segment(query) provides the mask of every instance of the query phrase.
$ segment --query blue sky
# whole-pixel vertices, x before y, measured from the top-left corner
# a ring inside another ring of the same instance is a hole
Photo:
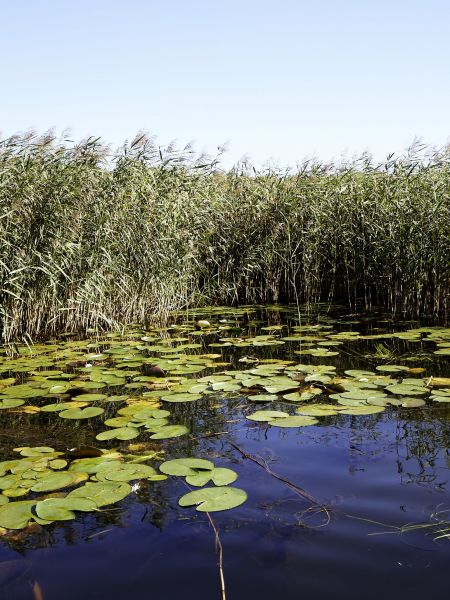
[[[0,0],[0,130],[4,136],[32,127],[39,130],[72,128],[74,138],[97,134],[116,146],[142,128],[156,134],[162,144],[178,139],[180,145],[193,140],[197,149],[213,152],[220,143],[229,142],[226,164],[231,164],[245,154],[258,164],[268,159],[282,165],[295,163],[307,155],[327,159],[371,150],[379,158],[391,151],[403,151],[416,135],[431,144],[442,145],[449,141],[450,131],[450,2],[446,0],[225,0]]]

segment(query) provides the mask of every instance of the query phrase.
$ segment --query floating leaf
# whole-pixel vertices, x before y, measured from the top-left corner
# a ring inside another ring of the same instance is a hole
[[[2,409],[6,409],[15,408],[24,404],[25,402],[24,400],[11,398],[0,398],[0,410]]]
[[[180,458],[163,462],[159,468],[160,471],[168,475],[183,476],[196,475],[198,470],[211,471],[214,469],[214,464],[208,460],[196,458]]]
[[[16,501],[18,502],[13,502],[0,506],[0,527],[4,527],[8,529],[21,529],[27,526],[28,523],[33,517],[31,510],[35,503],[35,501]]]
[[[270,402],[278,399],[277,395],[271,394],[255,394],[247,397],[250,401],[259,402]]]
[[[260,410],[262,411],[257,411],[247,416],[247,419],[255,421],[262,422],[276,419],[289,417],[289,414],[285,412],[272,410]]]
[[[184,507],[197,505],[196,510],[200,512],[212,512],[231,509],[243,504],[247,499],[246,491],[236,488],[224,486],[223,487],[205,488],[187,493],[179,499],[179,505]]]
[[[97,507],[113,504],[121,500],[131,493],[131,486],[125,482],[104,482],[94,483],[88,482],[83,486],[74,490],[68,494],[67,499],[81,498],[85,498],[93,501]]]
[[[116,461],[111,461],[97,472],[97,479],[100,481],[112,481],[121,482],[139,479],[148,478],[157,474],[154,468],[147,465],[120,463]]]
[[[285,418],[277,418],[269,421],[269,425],[276,427],[300,427],[314,425],[318,423],[317,419],[313,417],[307,416],[296,415],[294,416],[288,416]]]
[[[167,425],[159,428],[157,432],[152,434],[150,437],[153,439],[166,439],[180,436],[185,434],[189,432],[188,428],[182,425]]]
[[[202,396],[199,394],[193,394],[188,392],[186,393],[174,393],[170,395],[161,395],[161,399],[166,402],[177,403],[182,403],[195,401],[201,399]]]
[[[128,440],[133,439],[139,436],[139,431],[132,427],[119,427],[121,428],[116,428],[109,431],[105,431],[100,433],[96,435],[96,439],[100,441],[111,440],[111,439]]]
[[[80,473],[60,472],[51,472],[43,478],[30,489],[35,492],[47,492],[65,488],[73,485],[79,482]]]
[[[59,413],[59,417],[66,419],[83,419],[92,418],[104,413],[104,409],[97,407],[88,407],[86,408],[75,408],[64,410]]]

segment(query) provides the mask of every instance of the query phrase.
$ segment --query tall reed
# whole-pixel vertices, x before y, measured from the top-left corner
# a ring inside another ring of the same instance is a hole
[[[217,162],[196,156],[191,149],[162,148],[143,134],[113,154],[95,138],[77,144],[31,133],[10,138],[0,143],[0,312],[2,340],[53,334],[61,331],[111,327],[127,322],[163,318],[174,308],[208,303],[313,302],[330,299],[350,305],[379,306],[408,316],[429,315],[447,320],[450,306],[450,150],[433,151],[417,147],[401,158],[391,158],[378,166],[367,155],[346,164],[304,163],[294,173],[252,172],[239,167],[224,173]]]

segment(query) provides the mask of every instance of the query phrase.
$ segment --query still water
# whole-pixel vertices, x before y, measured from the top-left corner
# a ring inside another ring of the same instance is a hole
[[[2,362],[3,379],[16,377],[16,386],[33,380],[33,374],[57,369],[81,378],[99,363],[104,371],[127,369],[125,386],[87,387],[88,392],[139,397],[152,389],[153,381],[138,381],[149,365],[162,364],[166,375],[198,380],[212,374],[253,370],[259,365],[324,365],[335,369],[335,375],[319,383],[321,393],[300,402],[285,401],[282,390],[272,402],[249,401],[259,386],[243,386],[237,391],[210,390],[195,402],[161,402],[161,406],[170,410],[171,423],[187,426],[188,434],[154,441],[145,432],[133,441],[97,441],[96,436],[127,400],[91,402],[106,409],[102,416],[81,420],[59,419],[56,412],[24,412],[22,408],[72,400],[84,390],[80,387],[26,399],[22,406],[0,411],[2,461],[17,457],[14,447],[47,445],[63,452],[76,445],[125,450],[138,441],[166,454],[148,463],[156,468],[163,460],[193,456],[212,460],[216,466],[231,468],[239,475],[233,486],[246,491],[247,501],[233,509],[209,513],[223,548],[223,568],[227,600],[366,599],[409,599],[423,595],[429,600],[449,598],[447,572],[450,556],[450,519],[449,470],[450,404],[434,399],[429,377],[450,377],[450,356],[434,352],[447,348],[450,330],[412,322],[394,323],[388,318],[321,310],[308,317],[292,309],[272,306],[270,310],[251,307],[238,310],[222,309],[180,317],[176,328],[141,331],[137,325],[121,337],[91,338],[89,346],[70,337],[38,347],[29,370],[17,364],[18,354],[7,349]],[[177,505],[180,497],[189,491],[183,477],[170,477],[164,481],[134,481],[133,492],[121,501],[93,512],[76,512],[76,519],[5,532],[0,539],[0,598],[7,600],[162,599],[207,600],[220,599],[219,555],[209,515]],[[322,403],[339,405],[329,388],[347,370],[363,370],[392,378],[394,383],[415,378],[428,384],[422,405],[402,407],[402,394],[386,394],[400,401],[375,414],[334,414],[318,417],[316,425],[281,428],[246,418],[257,410],[281,410],[293,415],[300,406]],[[168,369],[169,361],[185,354],[203,357],[195,368]],[[129,355],[104,352],[121,344]],[[157,345],[178,349],[165,355]],[[383,367],[395,365],[404,370],[383,371]],[[217,361],[218,367],[202,364],[201,360]],[[209,325],[195,326],[199,319],[208,320]],[[133,340],[131,355],[125,340]],[[324,327],[307,331],[308,325]],[[311,386],[301,381],[303,391]]]

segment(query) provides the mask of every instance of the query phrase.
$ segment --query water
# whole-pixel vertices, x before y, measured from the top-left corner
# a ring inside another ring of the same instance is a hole
[[[340,415],[320,418],[317,426],[282,429],[244,419],[246,414],[269,406],[250,403],[240,395],[219,400],[204,399],[188,405],[170,405],[174,422],[188,424],[191,434],[158,443],[172,457],[196,455],[235,470],[240,475],[235,485],[247,491],[248,502],[229,511],[211,513],[223,547],[223,566],[228,600],[269,600],[326,599],[369,600],[383,598],[401,600],[424,595],[430,600],[448,598],[446,570],[450,554],[450,539],[435,540],[436,528],[404,530],[394,529],[412,523],[431,524],[450,519],[450,513],[440,512],[450,509],[448,444],[450,435],[449,404],[428,402],[423,408],[388,407],[385,412],[366,416]],[[214,533],[206,515],[177,505],[177,499],[188,491],[181,477],[159,482],[142,482],[140,489],[119,503],[97,514],[79,512],[76,520],[20,532],[0,540],[0,597],[6,600],[38,599],[36,581],[45,600],[149,598],[160,600],[182,597],[186,600],[208,600],[220,597],[218,562]],[[64,433],[51,427],[52,421],[43,414],[21,416],[22,434],[4,429],[4,456],[11,456],[11,449],[25,438],[28,444],[50,440],[54,447],[68,445],[65,435],[73,439],[80,427],[69,422]],[[449,359],[436,361],[430,342],[411,349],[408,342],[394,341],[401,356],[394,363],[426,368],[426,375],[450,375]],[[339,346],[339,356],[323,358],[301,357],[300,361],[337,366],[339,373],[348,368],[367,368],[387,362],[363,357],[373,340]],[[277,347],[247,348],[213,348],[235,364],[245,354],[294,358],[290,343]],[[309,510],[313,504],[252,460],[243,456],[235,446],[258,460],[265,459],[270,470],[295,484],[327,506],[328,514]],[[83,428],[83,443],[95,443],[95,433],[103,428],[100,421]],[[371,332],[392,329],[392,324],[370,322]],[[430,355],[409,364],[405,352]],[[269,407],[291,411],[294,406],[281,401]],[[350,327],[339,322],[332,325],[337,330]],[[289,323],[292,315],[286,314],[281,321]],[[2,423],[5,428],[9,415],[2,415]],[[361,322],[351,327],[362,332]],[[406,330],[412,324],[395,325]]]

